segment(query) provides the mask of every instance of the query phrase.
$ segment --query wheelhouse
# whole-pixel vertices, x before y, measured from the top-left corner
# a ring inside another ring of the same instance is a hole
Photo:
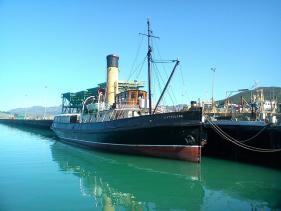
[[[141,106],[143,100],[143,102],[146,102],[147,100],[147,92],[142,90],[127,90],[125,91],[120,93],[116,95],[116,96],[115,100],[116,104],[123,105],[125,104],[135,106]]]

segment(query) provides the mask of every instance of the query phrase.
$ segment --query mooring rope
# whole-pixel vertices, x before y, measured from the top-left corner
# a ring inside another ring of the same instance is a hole
[[[232,137],[224,131],[217,125],[213,122],[209,121],[211,120],[207,119],[210,123],[213,123],[214,126],[228,137],[240,143],[244,143],[249,141],[252,140],[258,136],[270,125],[272,124],[270,123],[266,125],[254,135],[251,137],[247,139],[243,140],[239,140]]]
[[[231,142],[232,143],[240,147],[251,151],[262,152],[280,152],[281,150],[281,148],[277,149],[273,149],[259,148],[255,147],[245,144],[244,143],[255,138],[260,134],[266,129],[268,125],[267,125],[261,129],[258,133],[251,137],[245,140],[241,141],[238,140],[232,137],[221,129],[221,128],[211,121],[206,117],[205,117],[206,119],[210,124],[216,133],[217,133],[224,139]]]

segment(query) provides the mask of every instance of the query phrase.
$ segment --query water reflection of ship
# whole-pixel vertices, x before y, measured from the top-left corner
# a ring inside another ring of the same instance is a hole
[[[241,164],[213,159],[209,159],[201,164],[187,163],[177,161],[158,159],[153,159],[153,163],[150,158],[121,155],[89,151],[77,148],[57,142],[51,146],[53,160],[57,162],[61,170],[71,172],[80,178],[80,186],[82,194],[90,196],[94,198],[97,206],[102,206],[104,210],[113,210],[121,207],[130,210],[148,210],[152,209],[161,210],[165,209],[198,210],[205,206],[206,202],[217,204],[211,200],[216,200],[218,195],[231,201],[241,201],[249,207],[262,209],[275,208],[281,208],[280,200],[281,190],[277,188],[271,188],[280,186],[279,176],[273,171]]]
[[[169,208],[182,209],[190,208],[192,210],[198,210],[203,201],[204,191],[200,183],[200,165],[191,163],[182,165],[182,162],[166,161],[164,166],[162,159],[151,161],[151,159],[140,157],[136,159],[132,157],[100,153],[101,152],[93,152],[67,146],[61,143],[57,142],[51,146],[53,158],[62,170],[71,172],[80,178],[80,186],[82,194],[94,197],[97,206],[101,206],[106,210],[113,210],[119,207],[131,210],[134,209],[139,210],[156,208],[159,209],[167,209]]]

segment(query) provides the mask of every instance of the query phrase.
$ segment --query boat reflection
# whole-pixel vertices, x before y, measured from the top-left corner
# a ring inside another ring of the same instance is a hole
[[[264,169],[257,167],[226,161],[208,159],[199,164],[178,161],[112,154],[86,150],[68,145],[59,142],[55,142],[51,147],[53,160],[57,162],[61,170],[72,173],[80,178],[80,186],[82,194],[93,197],[96,206],[105,210],[117,210],[121,209],[132,210],[188,210],[213,209],[220,209],[227,208],[231,204],[239,203],[238,208],[249,209],[277,209],[281,207],[280,201],[281,192],[279,179],[280,173],[273,172],[269,169]]]
[[[61,170],[71,172],[80,178],[80,186],[82,194],[93,197],[97,207],[101,207],[105,210],[113,210],[121,208],[131,210],[169,209],[171,208],[184,210],[188,207],[192,210],[199,210],[203,199],[204,191],[200,181],[200,165],[198,164],[167,160],[146,158],[142,157],[126,156],[89,151],[77,148],[57,142],[51,146],[53,159],[57,162]]]

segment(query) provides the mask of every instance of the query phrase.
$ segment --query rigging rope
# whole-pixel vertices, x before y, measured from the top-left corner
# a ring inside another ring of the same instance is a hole
[[[207,116],[205,116],[206,119],[210,124],[216,133],[217,133],[223,138],[228,141],[229,141],[234,144],[242,148],[252,151],[265,153],[274,152],[280,152],[281,150],[281,149],[267,149],[255,147],[245,144],[244,143],[255,138],[265,130],[269,125],[269,124],[262,128],[258,133],[251,137],[245,140],[241,141],[238,140],[232,137],[221,129],[221,128],[211,121],[209,120]]]
[[[170,90],[170,86],[169,84],[167,91],[168,94],[172,102],[174,108],[175,103],[176,99],[175,101],[175,96],[173,94],[172,90],[171,92]],[[158,68],[156,64],[154,64],[155,68],[155,69],[157,72],[155,73],[158,73],[159,77],[164,85],[165,83],[162,77]],[[160,89],[162,88],[160,87],[159,87]],[[174,99],[173,98],[174,96]]]
[[[140,66],[139,72],[136,74],[136,78],[138,78],[139,77],[144,64],[146,61],[147,57],[146,55],[143,61]]]
[[[174,106],[175,103],[173,102],[176,101],[176,98],[172,90],[171,91],[171,87],[169,84],[168,87],[167,92]],[[165,83],[160,73],[160,71],[157,66],[158,65],[154,64],[156,69],[163,84],[165,84]]]
[[[141,36],[142,38],[139,43],[137,49],[136,55],[132,64],[130,73],[127,81],[129,81],[129,80],[135,71],[135,67],[136,69],[138,68],[134,66],[136,65],[137,58],[139,57],[140,50],[142,46],[143,40],[144,39],[143,36]]]
[[[155,73],[155,78],[157,79],[159,90],[161,90],[161,83],[158,75],[156,71]],[[164,95],[163,98],[162,102],[165,103],[165,99],[166,100]],[[156,69],[158,71],[157,67],[155,67],[155,71]],[[153,66],[157,66],[154,64],[153,62]],[[160,94],[161,94],[161,93],[160,92]]]
[[[185,100],[184,97],[185,99],[185,94],[188,95],[187,93],[188,93],[184,79],[183,75],[182,66],[183,65],[179,64],[179,70],[181,77],[183,90],[182,88],[182,102],[186,101]]]
[[[170,87],[172,87],[171,83],[168,87],[167,92],[170,93],[169,95],[173,104],[174,107],[174,104],[175,106],[174,101],[177,101],[174,93],[172,88]],[[155,47],[159,57],[161,61],[172,61],[174,60],[163,60],[161,55],[160,52],[157,42],[155,42]],[[167,78],[169,77],[169,76],[165,67],[166,66],[162,64],[165,62],[162,62],[161,65]],[[162,75],[160,75],[162,82],[163,80],[164,85],[165,84],[163,78],[161,76]],[[161,73],[160,72],[158,69],[159,73],[159,74]],[[171,62],[167,62],[169,63]],[[173,100],[172,98],[173,96]]]

